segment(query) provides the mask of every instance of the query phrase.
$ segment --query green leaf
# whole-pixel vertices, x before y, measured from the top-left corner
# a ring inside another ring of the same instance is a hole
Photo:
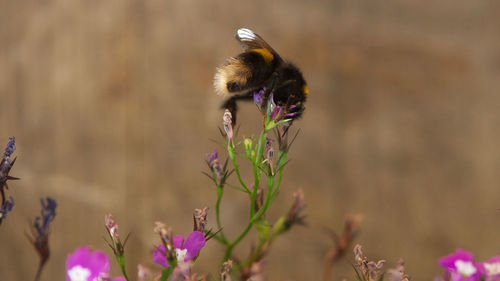
[[[165,268],[162,273],[161,279],[159,280],[163,281],[167,281],[169,277],[170,277],[173,272],[174,267],[170,266],[170,267]]]
[[[363,281],[363,279],[358,270],[351,262],[351,265],[355,272],[359,281]]]
[[[227,183],[226,184],[226,185],[236,190],[244,192],[250,194],[250,191],[247,190],[242,187],[237,186]]]

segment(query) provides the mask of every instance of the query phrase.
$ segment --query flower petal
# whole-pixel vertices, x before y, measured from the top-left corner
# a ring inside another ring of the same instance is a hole
[[[66,270],[68,270],[77,265],[86,265],[86,261],[91,251],[89,247],[83,247],[76,249],[73,253],[68,255],[66,262]]]
[[[449,255],[439,259],[439,265],[440,265],[445,268],[449,269],[456,270],[455,262],[458,260],[472,262],[474,261],[474,256],[469,252],[465,251],[461,249],[457,249],[455,253]]]
[[[100,276],[104,276],[105,277],[109,275],[110,266],[109,261],[107,257],[103,252],[98,250],[92,252],[89,247],[81,247],[76,249],[74,253],[68,255],[66,262],[66,270],[67,280],[71,280],[69,272],[73,269],[77,267],[77,271],[81,273],[86,270],[88,270],[88,276],[87,280],[92,280]],[[82,276],[80,273],[80,277]]]
[[[91,253],[91,254],[88,261],[88,266],[92,272],[92,273],[91,277],[106,276],[108,276],[110,271],[110,264],[108,259],[106,255],[102,251],[96,250]]]
[[[175,249],[182,249],[183,247],[183,243],[184,239],[183,235],[177,235],[172,237],[172,241]]]
[[[187,249],[187,254],[185,258],[185,262],[186,261],[192,260],[195,256],[196,257],[200,251],[204,246],[206,242],[205,238],[203,233],[198,231],[192,231],[186,239],[183,248]]]
[[[482,274],[487,277],[492,277],[496,278],[494,280],[500,279],[500,256],[494,256],[487,261],[480,263],[478,263],[478,265]]]
[[[166,256],[166,250],[164,245],[162,244],[158,246],[154,252],[153,259],[154,262],[164,267],[169,267],[169,264],[167,263]]]

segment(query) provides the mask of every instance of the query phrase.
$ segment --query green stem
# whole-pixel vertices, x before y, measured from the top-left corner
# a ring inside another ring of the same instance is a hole
[[[283,170],[283,166],[287,159],[287,152],[282,152],[282,155],[278,164],[279,169],[278,176],[276,183],[273,189],[274,182],[270,182],[268,178],[268,195],[266,199],[266,203],[264,204],[263,209],[267,209],[269,204],[273,201],[279,189],[282,179]],[[254,254],[244,265],[250,265],[260,254],[265,243],[262,240],[259,244]],[[267,247],[270,247],[276,236],[275,234],[271,234],[267,240],[268,244]]]
[[[127,281],[130,281],[126,273],[125,264],[125,259],[123,255],[121,256],[116,256],[118,262],[121,268],[123,275]]]
[[[245,190],[247,193],[251,193],[250,192],[248,188],[242,179],[236,160],[235,149],[231,142],[227,147],[228,153],[228,154],[232,162],[234,169],[234,170],[241,185]]]
[[[224,234],[220,218],[220,206],[223,194],[223,187],[219,186],[217,186],[217,193],[216,212],[216,219],[219,231],[220,231],[220,234],[221,242],[227,245],[228,242]]]
[[[282,179],[284,166],[287,160],[288,152],[282,152],[281,158],[280,159],[279,157],[280,161],[278,164],[279,169],[277,182],[276,187],[273,191],[271,195],[271,197],[275,197],[279,189]]]
[[[260,183],[260,167],[262,160],[262,156],[267,135],[267,131],[263,130],[260,135],[259,138],[258,144],[256,148],[256,155],[253,163],[254,185],[251,195],[250,213],[250,217],[251,219],[254,214],[255,210],[255,203],[257,195],[257,191]]]
[[[228,245],[224,256],[224,261],[226,261],[230,257],[232,250],[247,234],[251,229],[255,222],[257,221],[263,216],[267,209],[271,201],[271,195],[273,190],[274,184],[274,178],[269,176],[268,181],[268,193],[266,197],[266,199],[262,207],[262,208],[259,209],[255,215],[251,217],[248,224],[243,231],[233,242]]]

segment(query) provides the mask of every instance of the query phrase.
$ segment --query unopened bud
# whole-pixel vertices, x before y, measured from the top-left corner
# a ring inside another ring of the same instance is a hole
[[[233,137],[232,119],[232,115],[230,111],[227,109],[226,109],[223,116],[223,124],[224,130],[227,136],[228,140],[228,142],[232,141]]]
[[[155,222],[155,226],[154,231],[155,232],[160,235],[160,238],[164,241],[170,241],[172,238],[172,229],[171,227],[167,227],[164,223],[160,222]]]
[[[229,261],[224,262],[222,267],[221,274],[221,281],[231,281],[231,277],[230,275],[232,268],[232,260],[227,260]]]
[[[149,280],[151,275],[151,271],[147,268],[139,264],[138,267],[138,281],[145,281]]]
[[[207,217],[208,207],[204,207],[203,209],[196,209],[195,208],[193,218],[194,216],[194,231],[199,231],[203,233],[205,229],[205,227],[207,223]]]
[[[271,174],[274,174],[274,164],[273,160],[274,156],[274,149],[272,145],[273,143],[273,139],[267,138],[266,137],[266,141],[265,148],[266,154],[265,158],[267,162],[269,165],[271,172]]]
[[[221,180],[222,170],[222,169],[219,162],[217,150],[216,151],[215,147],[213,153],[207,153],[206,158],[207,163],[209,164],[210,168],[215,175],[216,179],[217,177],[217,181],[219,184]]]
[[[106,216],[105,214],[105,226],[108,231],[110,235],[113,240],[117,240],[119,239],[118,230],[118,226],[114,220],[113,219],[111,214],[107,214]]]
[[[243,142],[246,154],[249,159],[253,160],[254,158],[255,152],[253,150],[253,140],[250,138],[245,138]]]

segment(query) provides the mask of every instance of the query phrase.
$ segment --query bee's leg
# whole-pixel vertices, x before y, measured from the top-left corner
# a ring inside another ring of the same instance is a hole
[[[235,124],[236,122],[237,107],[236,100],[235,96],[233,96],[229,98],[222,104],[221,108],[224,109],[228,109],[230,112],[232,116],[232,123]]]
[[[223,110],[224,109],[228,109],[231,113],[232,117],[232,123],[236,125],[236,118],[238,107],[236,102],[242,100],[246,101],[253,100],[253,92],[248,92],[248,93],[237,95],[232,96],[225,101],[222,105]]]

